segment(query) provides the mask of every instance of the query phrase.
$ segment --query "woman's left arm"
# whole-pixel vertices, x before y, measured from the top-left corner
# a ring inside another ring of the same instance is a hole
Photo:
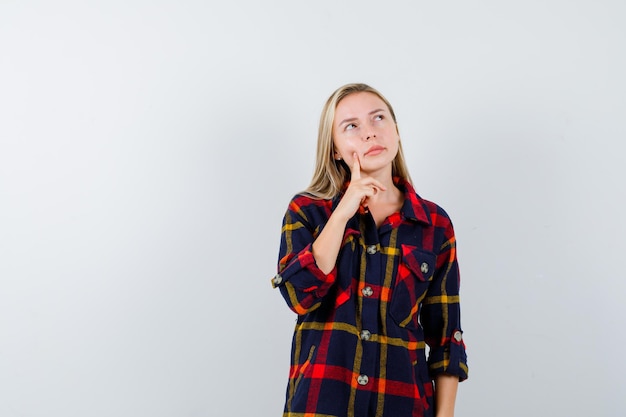
[[[435,403],[436,417],[453,417],[457,391],[459,380],[458,376],[444,374],[440,374],[435,377]]]
[[[439,414],[440,407],[436,406],[437,416],[452,416],[458,383],[466,379],[468,371],[466,353],[461,329],[459,296],[460,278],[456,252],[456,241],[453,226],[446,212],[438,206],[436,216],[433,216],[433,226],[438,229],[435,233],[440,237],[436,239],[438,246],[436,270],[423,301],[420,319],[424,330],[425,340],[430,348],[428,361],[430,374],[435,382],[435,403],[441,405],[442,412],[446,410],[446,414]]]

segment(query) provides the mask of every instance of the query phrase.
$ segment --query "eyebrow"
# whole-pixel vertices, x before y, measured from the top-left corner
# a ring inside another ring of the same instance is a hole
[[[352,118],[348,118],[341,121],[338,125],[339,126],[340,126],[346,123],[352,122],[358,120],[357,116]],[[382,108],[378,108],[369,112],[368,115],[372,115],[378,113],[378,112],[382,112],[386,111]]]

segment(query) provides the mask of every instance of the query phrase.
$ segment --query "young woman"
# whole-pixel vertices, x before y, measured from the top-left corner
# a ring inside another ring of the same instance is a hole
[[[353,417],[381,416],[388,417],[453,416],[458,382],[467,378],[466,354],[460,325],[459,278],[454,231],[449,217],[441,207],[418,196],[413,188],[404,159],[394,112],[390,104],[378,91],[364,84],[348,84],[336,90],[325,104],[320,121],[315,174],[307,190],[293,198],[284,217],[277,274],[271,284],[279,288],[288,305],[299,316],[293,338],[291,366],[284,417]],[[426,343],[429,347],[428,360],[425,351]]]

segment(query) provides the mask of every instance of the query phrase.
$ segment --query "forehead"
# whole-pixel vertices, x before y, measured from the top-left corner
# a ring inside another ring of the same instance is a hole
[[[365,114],[378,109],[389,111],[388,107],[382,99],[375,94],[370,92],[356,92],[358,93],[353,93],[343,98],[337,105],[335,112],[335,120],[339,121],[346,117],[358,117],[365,113]]]

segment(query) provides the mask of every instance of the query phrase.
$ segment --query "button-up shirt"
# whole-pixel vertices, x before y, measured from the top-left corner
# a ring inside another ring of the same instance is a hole
[[[449,217],[441,207],[419,197],[408,182],[395,178],[396,185],[404,194],[404,202],[400,211],[390,215],[378,228],[369,212],[359,211],[346,225],[342,245],[334,269],[326,274],[317,267],[312,251],[312,245],[343,195],[330,199],[317,199],[305,194],[296,195],[290,202],[283,221],[278,272],[271,284],[279,288],[288,305],[298,316],[293,338],[291,365],[284,413],[284,417],[373,416],[406,417],[434,416],[433,377],[441,373],[456,375],[461,381],[467,378],[466,356],[460,323],[459,296],[459,275],[454,231]],[[430,352],[426,360],[426,344]]]

